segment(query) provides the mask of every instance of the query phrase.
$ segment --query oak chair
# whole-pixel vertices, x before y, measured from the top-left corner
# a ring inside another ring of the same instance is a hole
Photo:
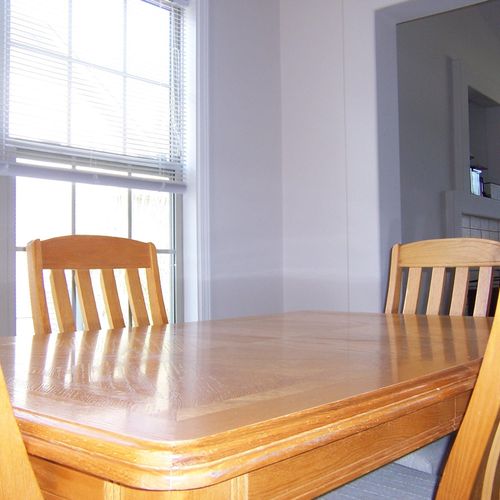
[[[486,349],[474,389],[437,489],[436,500],[467,500],[471,498],[480,498],[484,500],[498,497],[500,491],[494,491],[493,486],[498,479],[500,446],[499,416],[500,406],[500,324],[500,307],[497,306],[494,320]],[[433,498],[435,485],[438,477],[392,463],[319,498],[326,500],[333,500],[343,498],[362,499],[371,498],[369,494],[377,494],[377,498],[404,499],[410,491],[412,498]],[[486,465],[486,473],[482,473],[483,460]],[[402,480],[394,481],[394,477],[399,475]]]
[[[426,315],[448,314],[452,316],[464,315],[469,289],[477,274],[477,284],[473,312],[473,316],[488,316],[492,289],[493,267],[500,267],[500,242],[476,238],[449,238],[419,241],[411,243],[394,245],[392,249],[388,289],[385,312],[392,313],[415,314],[423,311]],[[432,273],[426,297],[422,278],[425,269],[429,269]],[[452,279],[447,279],[447,270],[453,274]],[[405,275],[406,273],[406,286],[404,290]]]
[[[86,330],[96,330],[101,328],[90,271],[96,269],[100,270],[100,281],[109,328],[121,328],[125,326],[124,316],[121,308],[114,270],[124,269],[129,305],[132,315],[133,326],[163,325],[169,323],[162,295],[156,248],[152,243],[146,243],[130,239],[106,236],[82,235],[74,235],[51,238],[46,240],[32,240],[27,246],[29,286],[35,334],[46,334],[52,331],[50,321],[43,273],[43,269],[50,270],[50,283],[59,332],[76,331],[75,315],[71,303],[65,271],[70,270],[74,272],[74,280],[84,328]],[[139,271],[142,267],[146,270],[147,291],[146,298],[143,292]],[[149,313],[145,302],[149,302]]]
[[[469,293],[470,288],[476,288],[475,299],[471,308],[473,316],[485,317],[489,315],[494,273],[494,267],[500,267],[500,242],[476,238],[449,238],[418,241],[404,244],[395,244],[392,249],[388,289],[385,312],[408,314],[422,313],[429,315],[448,314],[452,316],[465,315],[468,302],[474,295]],[[399,459],[396,463],[435,473],[439,471],[449,449],[451,435]],[[424,278],[426,272],[430,273],[430,279],[427,283]]]
[[[2,370],[0,368],[0,499],[9,499],[13,498],[22,499],[41,499],[43,498],[32,468],[16,421],[10,403],[6,385]]]

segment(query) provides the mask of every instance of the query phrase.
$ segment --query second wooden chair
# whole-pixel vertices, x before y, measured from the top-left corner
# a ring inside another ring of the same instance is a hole
[[[484,317],[490,315],[492,293],[495,268],[500,268],[500,242],[476,238],[448,238],[417,241],[403,244],[395,244],[392,249],[389,281],[385,313],[440,315],[462,316],[469,311],[474,316]],[[396,464],[404,465],[422,471],[438,474],[447,456],[451,435],[397,460]],[[430,274],[430,279],[425,281],[426,273]]]
[[[382,498],[389,499],[419,498],[445,500],[468,500],[472,498],[499,499],[500,455],[500,433],[499,426],[500,392],[500,307],[498,304],[486,350],[474,389],[442,476],[428,474],[394,463],[387,465],[321,497],[322,500]],[[423,269],[432,268],[428,298],[424,308],[426,315],[436,314],[463,315],[465,307],[471,268],[478,272],[477,289],[473,312],[475,316],[488,316],[493,268],[500,265],[500,242],[469,238],[453,238],[439,240],[430,240],[393,246],[386,313],[416,314],[422,298],[421,281]],[[445,275],[450,268],[454,269],[454,278],[446,284]],[[446,301],[442,299],[448,289],[451,293],[450,306],[446,308]],[[403,268],[409,269],[405,288],[403,281]]]
[[[420,312],[427,315],[446,314],[453,316],[464,316],[469,293],[474,287],[476,291],[472,312],[474,316],[489,316],[494,267],[500,267],[500,242],[476,238],[448,238],[442,239],[426,240],[403,244],[396,244],[392,248],[389,282],[385,312],[391,313],[415,314]],[[432,272],[428,288],[422,285],[424,269],[428,269]],[[447,280],[447,272],[450,276]]]

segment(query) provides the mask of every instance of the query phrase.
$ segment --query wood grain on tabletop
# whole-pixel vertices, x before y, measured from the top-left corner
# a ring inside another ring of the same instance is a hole
[[[491,325],[489,318],[411,316],[301,312],[273,316],[190,323],[159,327],[0,338],[0,358],[15,411],[30,453],[71,467],[82,461],[81,454],[91,453],[90,472],[108,469],[109,479],[146,487],[187,487],[182,481],[191,481],[190,487],[205,486],[331,442],[365,427],[389,420],[402,412],[415,411],[429,404],[430,399],[462,394],[472,388]],[[138,468],[150,475],[139,480]]]

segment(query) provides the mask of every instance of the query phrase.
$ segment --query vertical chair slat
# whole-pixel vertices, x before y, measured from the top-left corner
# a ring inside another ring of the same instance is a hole
[[[455,271],[455,275],[453,285],[452,295],[449,316],[460,316],[464,314],[465,307],[468,289],[468,281],[469,267],[457,267]]]
[[[492,285],[493,270],[491,266],[479,267],[479,272],[476,295],[473,313],[473,316],[486,317],[488,314],[490,304]]]
[[[68,287],[64,271],[65,270],[57,269],[50,272],[50,280],[58,327],[60,332],[70,332],[76,330],[71,303],[68,290]]]
[[[121,328],[125,327],[125,323],[120,303],[115,277],[113,269],[103,269],[101,272],[101,284],[103,292],[105,306],[110,328]]]
[[[413,267],[409,269],[404,305],[402,313],[407,314],[416,314],[417,310],[419,294],[420,290],[420,285],[422,272],[422,268],[418,267]]]
[[[79,269],[75,271],[75,279],[81,312],[85,330],[97,330],[101,328],[94,294],[89,270],[83,269]]]
[[[126,269],[126,280],[130,306],[132,313],[133,322],[134,326],[146,326],[150,325],[145,302],[138,270],[139,269]]]
[[[428,297],[427,307],[426,314],[431,315],[438,315],[440,311],[444,288],[445,275],[446,267],[437,267],[432,269],[432,273]]]

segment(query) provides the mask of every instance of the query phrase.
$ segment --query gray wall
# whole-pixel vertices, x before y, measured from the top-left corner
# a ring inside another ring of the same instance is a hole
[[[495,183],[500,184],[500,105],[499,107],[487,108],[486,111],[487,146],[487,155],[488,177],[490,181]]]
[[[490,82],[500,75],[500,42],[493,34],[490,27],[480,15],[476,6],[399,25],[397,32],[398,50],[400,141],[402,227],[403,241],[445,236],[444,191],[453,190],[453,146],[451,78],[450,59],[459,59],[469,73],[473,73],[475,82]]]

